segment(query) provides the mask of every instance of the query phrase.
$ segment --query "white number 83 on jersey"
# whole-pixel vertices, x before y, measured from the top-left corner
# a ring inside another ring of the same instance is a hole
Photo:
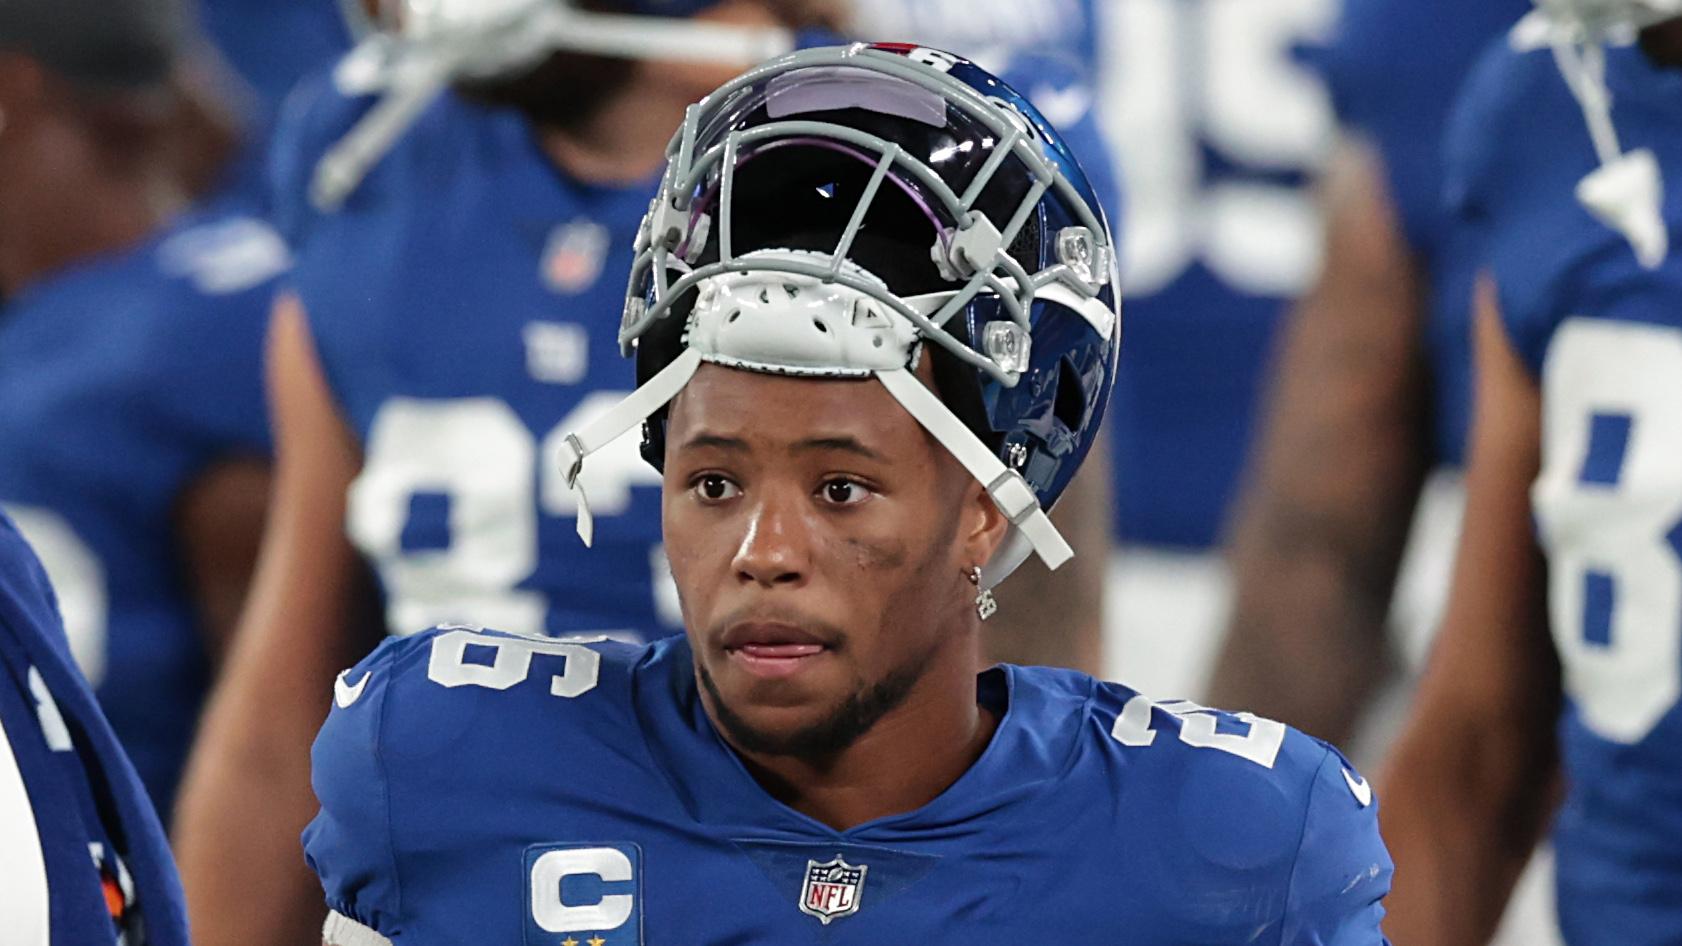
[[[1567,691],[1585,724],[1603,737],[1629,745],[1641,741],[1682,696],[1682,560],[1677,553],[1682,530],[1682,333],[1671,327],[1571,317],[1554,332],[1543,369],[1543,458],[1531,496],[1549,566],[1549,613]]]

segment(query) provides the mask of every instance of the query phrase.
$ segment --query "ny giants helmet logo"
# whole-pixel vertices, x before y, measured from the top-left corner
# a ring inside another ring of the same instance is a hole
[[[838,853],[833,860],[826,862],[809,861],[799,904],[801,911],[817,918],[826,926],[834,919],[855,913],[859,910],[864,880],[868,869],[867,865],[855,866],[847,864]]]

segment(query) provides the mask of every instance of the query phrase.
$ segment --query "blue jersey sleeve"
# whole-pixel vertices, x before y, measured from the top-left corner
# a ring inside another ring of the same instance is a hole
[[[382,729],[393,670],[405,654],[416,651],[418,638],[390,638],[355,667],[341,675],[335,684],[332,709],[312,748],[312,783],[321,811],[302,833],[306,859],[321,881],[329,908],[390,938],[401,932],[403,917],[391,825],[388,784],[383,757]]]
[[[1594,223],[1572,197],[1577,182],[1597,166],[1581,114],[1547,50],[1520,51],[1504,36],[1487,48],[1458,99],[1444,144],[1447,173],[1444,195],[1482,271],[1492,275],[1498,288],[1503,323],[1518,353],[1538,375],[1549,337],[1567,313],[1562,307],[1573,296],[1564,286],[1575,277],[1576,236]]]
[[[1442,143],[1444,172],[1443,197],[1445,205],[1461,224],[1475,226],[1486,220],[1498,199],[1503,88],[1501,74],[1509,54],[1507,39],[1503,37],[1488,46],[1483,52],[1457,97],[1449,114]]]
[[[283,102],[269,146],[267,161],[268,197],[273,223],[290,246],[301,247],[320,213],[310,199],[311,185],[320,159],[353,128],[375,103],[373,96],[346,95],[336,79],[337,67],[320,69],[301,80]]]
[[[1370,786],[1336,750],[1329,747],[1311,785],[1300,845],[1290,877],[1281,946],[1373,946],[1387,942],[1379,928],[1384,911],[1381,902],[1389,889],[1394,866],[1380,837],[1376,803]]]

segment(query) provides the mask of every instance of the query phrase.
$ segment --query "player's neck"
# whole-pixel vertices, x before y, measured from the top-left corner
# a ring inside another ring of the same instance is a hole
[[[585,183],[610,186],[639,184],[652,178],[664,164],[666,147],[683,115],[681,105],[665,102],[658,93],[640,97],[634,94],[641,86],[633,86],[604,104],[581,128],[565,131],[551,129],[540,132],[542,147],[561,169],[575,179]],[[671,115],[670,122],[657,120],[657,115]]]
[[[971,768],[990,742],[1000,721],[993,711],[977,704],[974,654],[936,656],[933,668],[913,689],[904,702],[838,755],[815,759],[750,753],[736,747],[737,754],[764,788],[782,803],[836,830],[845,830],[870,821],[914,810],[935,799]]]

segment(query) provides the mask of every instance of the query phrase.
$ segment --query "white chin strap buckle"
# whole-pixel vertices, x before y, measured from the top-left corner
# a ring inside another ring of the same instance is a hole
[[[1622,155],[1583,178],[1576,187],[1576,199],[1601,223],[1623,235],[1633,248],[1640,263],[1648,269],[1656,269],[1668,254],[1668,231],[1662,215],[1663,189],[1661,174],[1653,151],[1640,149]]]
[[[578,497],[578,533],[588,546],[593,538],[593,520],[579,478],[585,458],[642,423],[679,393],[704,361],[748,371],[815,378],[875,378],[980,483],[1011,524],[1009,537],[982,571],[980,588],[993,589],[1033,552],[1054,570],[1074,555],[1040,506],[1035,492],[1021,474],[1006,467],[912,372],[922,340],[913,323],[870,292],[807,275],[767,270],[725,273],[702,281],[688,321],[684,353],[625,400],[585,428],[566,437],[560,452],[568,484]],[[834,264],[830,255],[805,251],[767,250],[744,255],[742,259],[799,259]],[[861,268],[843,259],[836,270],[886,296],[887,285]],[[908,300],[920,309],[940,306],[941,298]]]

